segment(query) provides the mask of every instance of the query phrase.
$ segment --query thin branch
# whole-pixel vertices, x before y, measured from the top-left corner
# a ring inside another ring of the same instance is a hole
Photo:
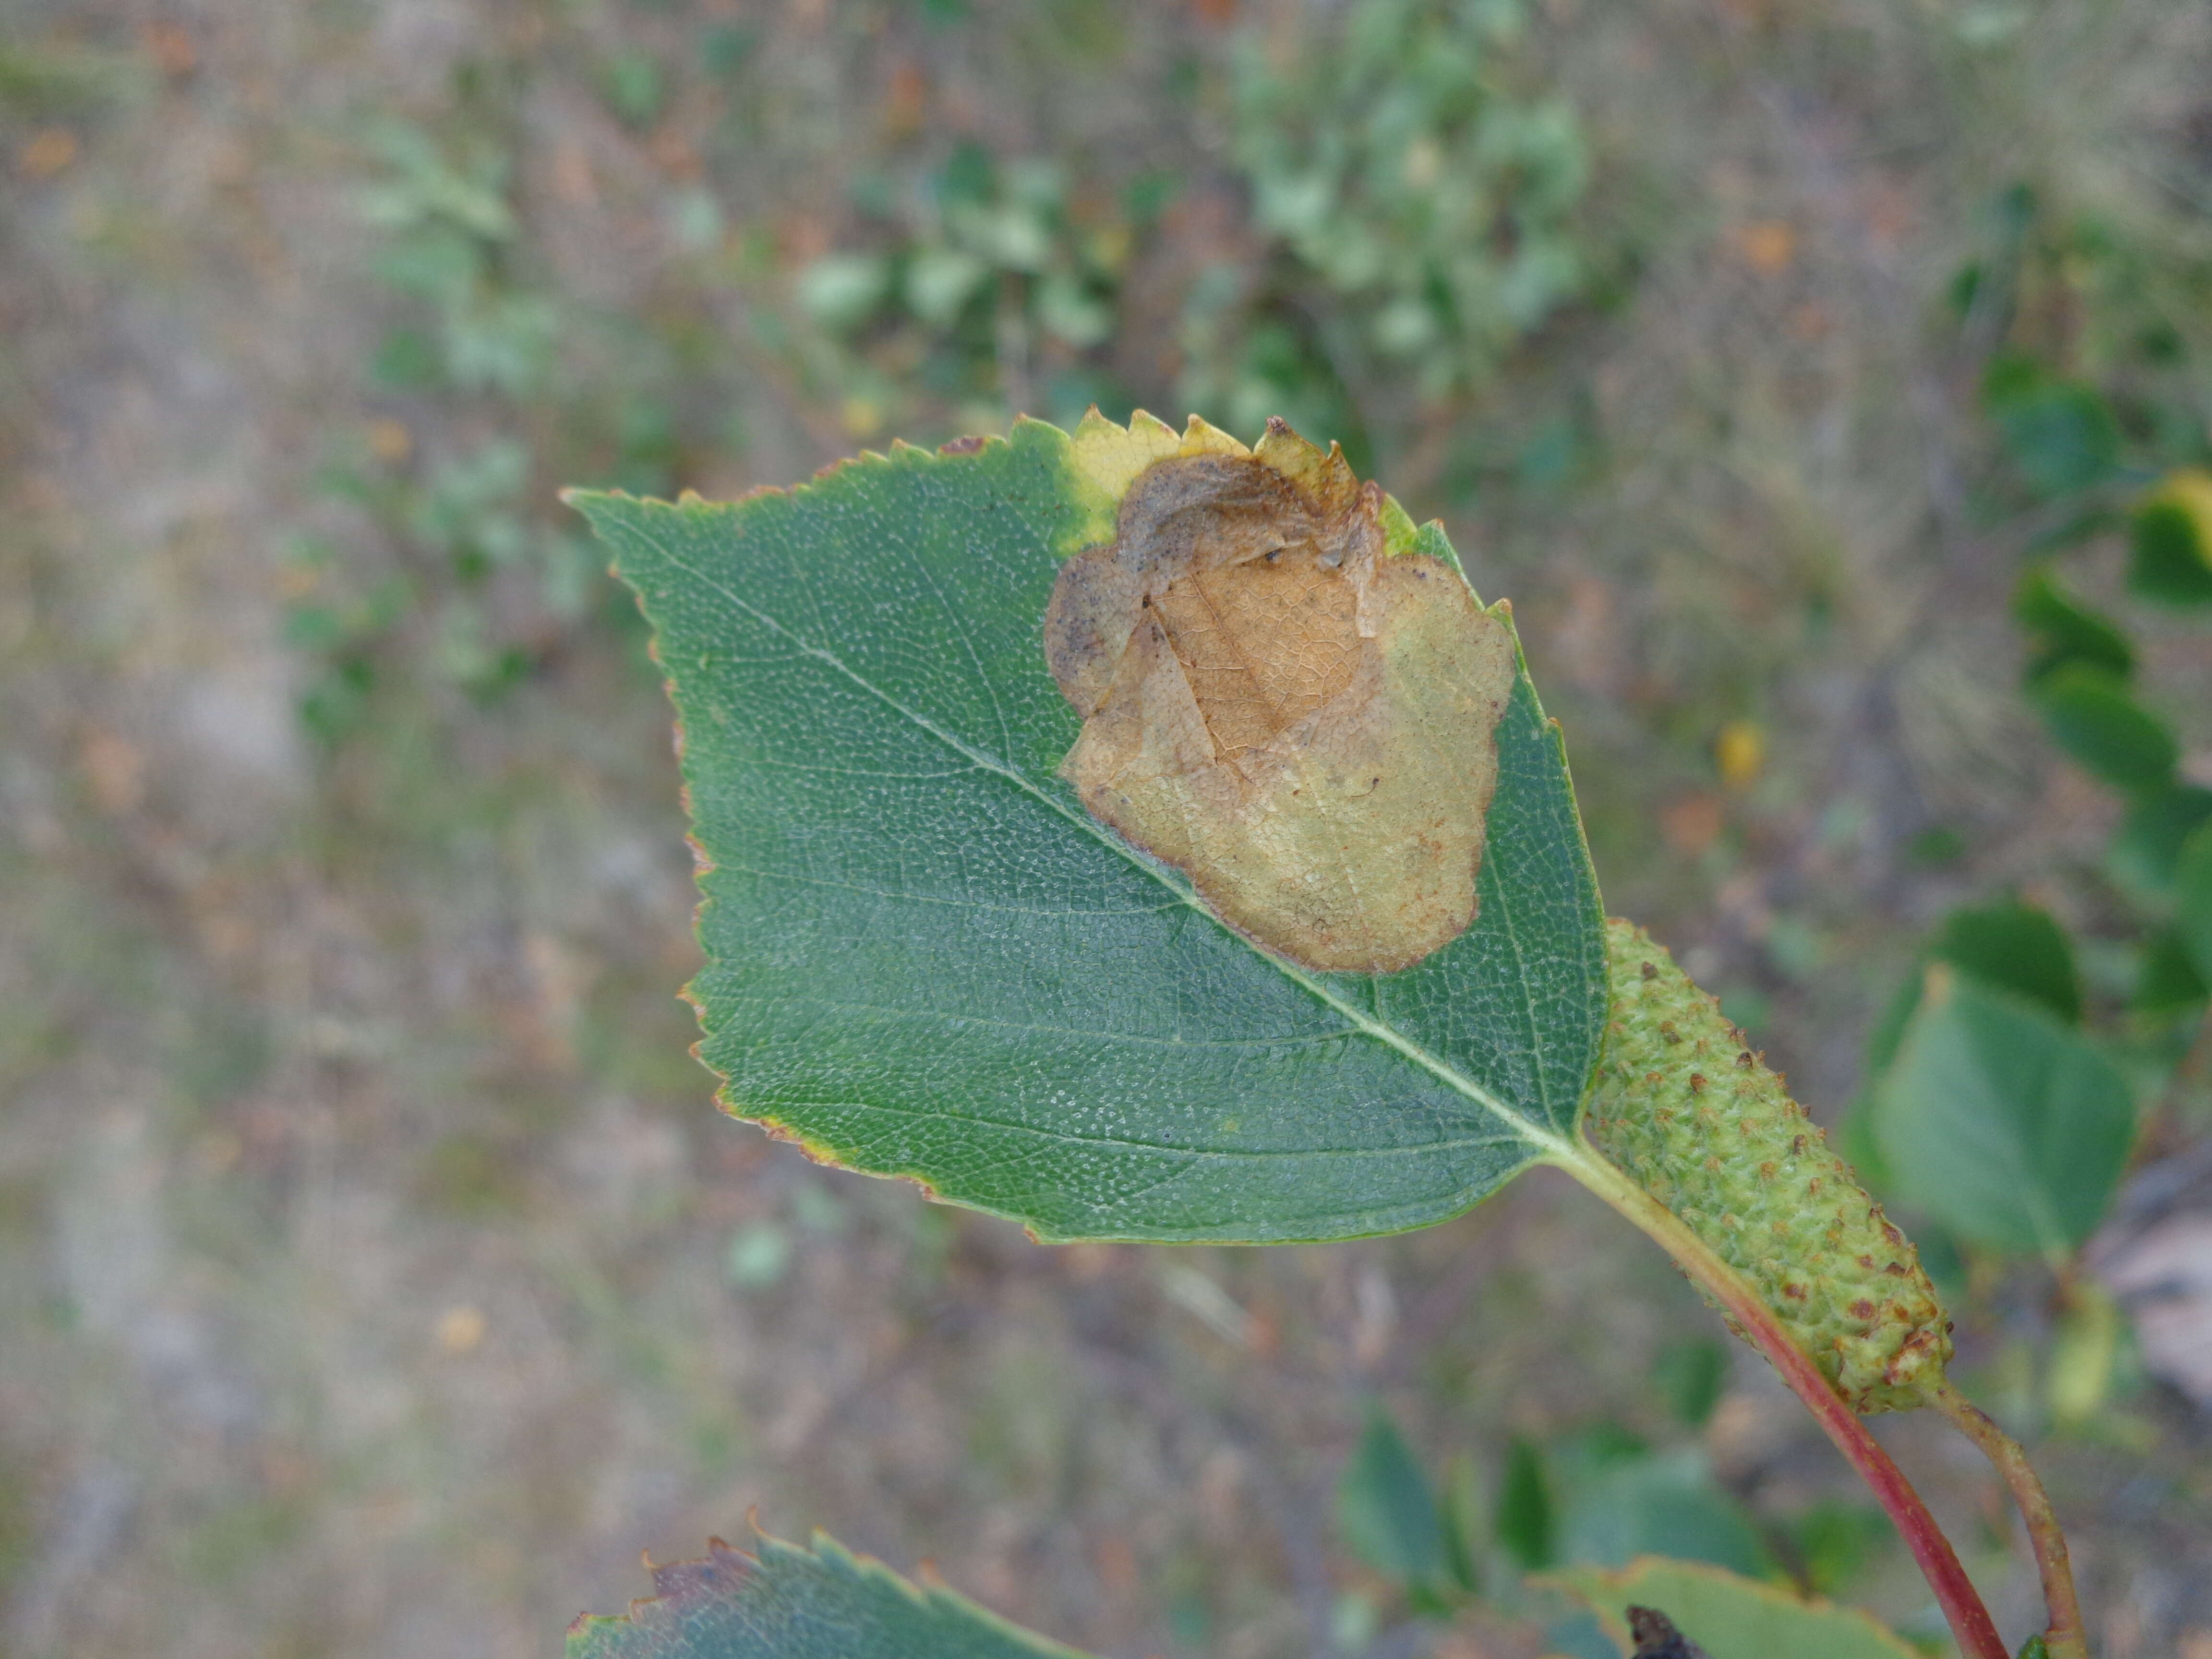
[[[2006,1483],[2025,1522],[2041,1582],[2050,1621],[2044,1637],[2051,1659],[2087,1659],[2086,1632],[2073,1579],[2067,1545],[2048,1495],[2021,1447],[1991,1419],[1947,1382],[1933,1395],[1936,1408],[1983,1450]]]

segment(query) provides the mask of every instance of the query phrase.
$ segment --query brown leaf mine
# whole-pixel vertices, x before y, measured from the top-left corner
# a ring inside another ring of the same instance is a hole
[[[1514,683],[1514,647],[1503,623],[1482,611],[1456,572],[1424,555],[1385,556],[1377,487],[1358,485],[1345,465],[1273,424],[1256,453],[1174,455],[1139,472],[1120,502],[1115,542],[1082,551],[1061,568],[1045,623],[1047,659],[1057,682],[1086,722],[1060,769],[1090,811],[1129,841],[1184,872],[1215,913],[1261,945],[1315,970],[1387,972],[1410,967],[1467,929],[1476,915],[1476,878],[1497,770],[1494,732]]]

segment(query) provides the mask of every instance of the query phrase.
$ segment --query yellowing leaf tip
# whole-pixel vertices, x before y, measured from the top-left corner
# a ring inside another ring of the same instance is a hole
[[[1094,405],[1079,423],[1071,441],[1077,470],[1085,479],[1103,492],[1108,502],[1118,502],[1137,477],[1157,462],[1179,453],[1180,441],[1171,428],[1140,410],[1133,414],[1127,428],[1103,416]]]
[[[1180,453],[1187,456],[1216,453],[1246,459],[1253,453],[1251,448],[1232,435],[1206,422],[1202,416],[1194,414],[1189,416],[1182,441]]]

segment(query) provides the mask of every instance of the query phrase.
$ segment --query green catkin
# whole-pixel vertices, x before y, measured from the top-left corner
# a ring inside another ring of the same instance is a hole
[[[1854,1409],[1862,1414],[1923,1405],[1952,1354],[1949,1322],[1909,1240],[1893,1225],[1739,1030],[1642,929],[1614,918],[1607,923],[1612,996],[1607,1046],[1588,1119],[1588,1133],[1597,1148],[1668,1207],[1747,1280]]]

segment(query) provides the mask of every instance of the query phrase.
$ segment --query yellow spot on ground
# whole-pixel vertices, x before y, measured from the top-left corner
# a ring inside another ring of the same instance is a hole
[[[1795,231],[1787,222],[1778,221],[1757,221],[1741,227],[1736,240],[1747,262],[1760,275],[1771,276],[1779,275],[1793,264],[1795,250]]]
[[[447,1310],[437,1321],[436,1334],[440,1346],[447,1353],[457,1356],[469,1353],[479,1346],[485,1334],[486,1320],[481,1310],[470,1304],[459,1304]]]
[[[367,435],[370,453],[379,461],[388,465],[396,465],[406,461],[412,451],[411,434],[404,423],[395,419],[381,418],[370,422]]]
[[[1716,762],[1723,782],[1734,788],[1742,788],[1755,780],[1763,768],[1765,757],[1765,742],[1763,729],[1757,722],[1740,720],[1729,722],[1721,729],[1715,744]]]

